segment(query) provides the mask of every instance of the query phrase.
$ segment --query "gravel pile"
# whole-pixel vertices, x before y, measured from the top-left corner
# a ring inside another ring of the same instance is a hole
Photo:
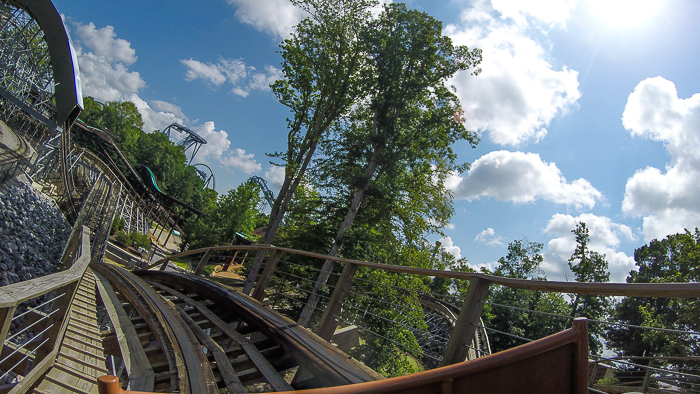
[[[70,235],[71,227],[59,209],[53,201],[25,183],[15,179],[0,187],[0,286],[6,285],[28,280],[55,272],[55,267],[60,260],[63,248]]]

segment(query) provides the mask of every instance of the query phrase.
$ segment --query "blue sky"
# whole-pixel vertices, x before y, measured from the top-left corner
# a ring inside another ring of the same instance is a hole
[[[700,3],[692,0],[545,0],[525,2],[517,0],[435,1],[413,0],[406,3],[443,21],[445,33],[457,44],[483,48],[482,75],[458,74],[452,79],[466,113],[467,127],[479,133],[482,141],[475,150],[462,143],[455,147],[461,161],[473,163],[469,172],[453,176],[448,183],[455,194],[455,214],[442,242],[444,248],[474,265],[493,268],[497,259],[506,254],[507,242],[524,237],[545,244],[545,271],[551,280],[571,279],[565,263],[575,247],[571,231],[577,221],[585,221],[591,230],[591,248],[607,255],[613,281],[623,281],[633,267],[633,250],[650,240],[698,226],[700,218],[700,140],[700,39]],[[287,111],[275,100],[267,85],[280,76],[278,45],[303,14],[287,0],[119,1],[53,0],[64,17],[79,55],[84,93],[102,101],[134,100],[143,116],[147,130],[160,129],[177,120],[209,140],[194,160],[214,167],[218,192],[225,192],[254,175],[265,177],[272,186],[279,184],[281,173],[271,168],[265,153],[284,149]]]

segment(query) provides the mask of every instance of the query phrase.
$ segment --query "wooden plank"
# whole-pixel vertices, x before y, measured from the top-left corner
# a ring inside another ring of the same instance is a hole
[[[341,351],[346,351],[355,347],[359,346],[359,330],[357,326],[353,325],[346,327],[342,328],[335,331],[331,339],[332,343],[334,343]]]
[[[208,262],[212,253],[212,249],[208,249],[204,255],[200,260],[197,265],[193,274],[198,276],[202,273],[205,266]]]
[[[341,276],[336,284],[328,304],[322,316],[319,324],[318,335],[329,342],[339,323],[336,316],[340,314],[342,305],[352,285],[353,278],[358,267],[357,265],[351,263],[344,266]]]
[[[6,307],[0,309],[0,351],[1,351],[8,333],[12,320],[16,310],[16,305],[12,305],[14,306]]]
[[[464,301],[457,320],[453,329],[441,362],[441,366],[445,366],[465,361],[475,333],[478,323],[482,313],[484,304],[488,295],[489,283],[478,278],[471,281]]]
[[[257,300],[262,302],[265,296],[265,290],[268,284],[276,266],[278,263],[282,255],[282,251],[276,250],[271,256],[266,263],[260,278],[257,283],[253,296]]]
[[[270,364],[257,347],[241,334],[230,327],[229,325],[203,305],[191,298],[175,290],[157,282],[148,282],[151,284],[182,300],[187,304],[195,308],[206,317],[220,330],[224,333],[245,352],[266,379],[276,391],[287,391],[293,389],[279,374]]]
[[[95,282],[110,320],[114,328],[122,359],[123,359],[130,381],[129,386],[129,390],[138,391],[153,391],[155,375],[148,359],[143,349],[140,339],[133,326],[131,321],[119,302],[116,294],[107,280],[107,279],[97,273]]]
[[[209,363],[196,338],[171,304],[169,304],[146,283],[129,272],[119,267],[102,264],[95,264],[95,268],[106,277],[110,279],[110,283],[115,284],[106,273],[111,272],[118,274],[122,281],[127,281],[130,287],[140,294],[141,302],[147,303],[154,314],[162,317],[163,327],[169,337],[172,347],[179,350],[180,360],[177,367],[179,372],[178,377],[181,382],[185,381],[189,387],[183,389],[181,384],[180,392],[193,392],[219,394]],[[123,295],[126,289],[117,287]],[[140,307],[132,302],[135,308]]]
[[[193,332],[198,339],[213,355],[217,365],[218,369],[227,388],[231,393],[244,392],[246,391],[231,365],[223,349],[206,334],[202,330],[193,319],[192,320],[182,308],[176,306],[176,308],[185,322]]]

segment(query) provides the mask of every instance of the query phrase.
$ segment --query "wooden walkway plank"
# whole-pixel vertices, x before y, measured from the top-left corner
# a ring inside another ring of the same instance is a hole
[[[202,304],[187,296],[171,288],[157,282],[147,282],[182,300],[187,304],[195,308],[215,325],[220,330],[226,334],[231,340],[241,346],[247,355],[259,370],[275,391],[291,391],[293,389],[280,375],[277,371],[260,352],[260,350],[241,334],[232,328],[225,322]]]
[[[96,377],[109,373],[106,367],[105,357],[100,338],[100,332],[95,317],[94,321],[92,315],[96,316],[96,297],[89,300],[82,297],[72,304],[64,337],[54,365],[43,378],[34,391],[45,393],[73,393],[96,394],[97,390]],[[78,287],[83,291],[94,290],[94,277],[88,267]]]
[[[153,391],[155,380],[155,375],[137,334],[129,318],[108,281],[102,276],[97,273],[95,282],[108,315],[114,329],[126,370],[130,380],[129,385],[129,390],[138,391]]]

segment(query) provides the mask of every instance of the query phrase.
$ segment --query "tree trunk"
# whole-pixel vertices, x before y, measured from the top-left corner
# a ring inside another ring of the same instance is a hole
[[[373,153],[368,164],[365,175],[361,184],[356,190],[345,218],[341,224],[335,240],[330,251],[328,253],[329,256],[336,257],[341,251],[344,241],[344,232],[350,228],[359,210],[360,205],[364,199],[367,188],[376,171],[378,160],[384,146],[375,144]],[[318,302],[318,293],[321,287],[326,284],[332,270],[334,261],[330,260],[325,260],[313,289],[302,311],[298,320],[298,324],[305,326],[309,321]]]

